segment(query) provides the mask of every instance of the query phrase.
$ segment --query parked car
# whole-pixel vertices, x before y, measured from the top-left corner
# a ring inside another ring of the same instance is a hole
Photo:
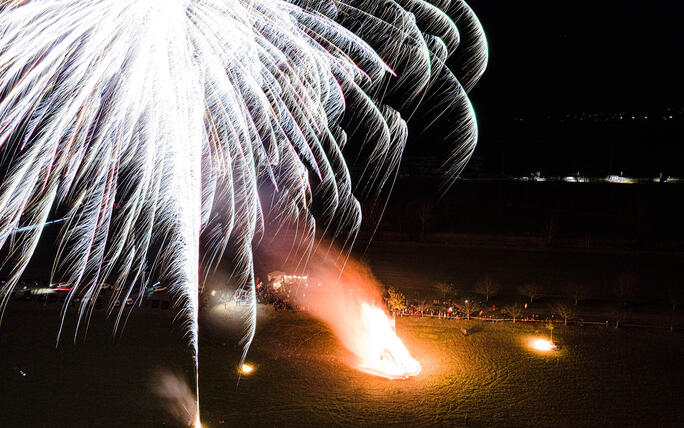
[[[57,292],[67,292],[71,290],[72,289],[72,285],[67,283],[61,283],[57,284],[51,284],[50,288],[52,288]]]

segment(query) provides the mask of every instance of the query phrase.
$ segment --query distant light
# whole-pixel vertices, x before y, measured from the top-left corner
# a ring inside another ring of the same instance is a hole
[[[556,345],[554,345],[551,341],[544,339],[540,338],[536,338],[538,339],[533,339],[530,343],[530,347],[531,347],[536,350],[544,352],[552,351],[552,350],[556,349]]]
[[[606,181],[611,183],[626,184],[632,184],[637,182],[637,180],[632,178],[624,177],[622,171],[619,176],[617,175],[609,175],[606,179]]]
[[[213,290],[211,292],[211,296],[215,296],[216,292],[217,291]]]
[[[242,364],[240,371],[242,374],[246,375],[251,374],[254,370],[254,369],[251,365],[247,364]]]

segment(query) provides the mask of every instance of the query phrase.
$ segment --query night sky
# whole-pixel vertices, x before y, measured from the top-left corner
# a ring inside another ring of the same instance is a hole
[[[539,2],[535,1],[515,2],[472,0],[471,4],[483,23],[490,45],[490,66],[480,84],[471,95],[479,116],[481,137],[477,155],[482,161],[486,173],[520,174],[537,169],[559,174],[581,169],[597,175],[625,170],[636,175],[652,175],[664,168],[674,175],[680,175],[682,117],[675,115],[674,124],[663,121],[662,117],[667,108],[678,109],[684,108],[684,63],[682,56],[682,15],[672,2],[646,2],[603,0],[599,2]],[[563,121],[564,116],[586,113],[614,114],[620,112],[649,116],[650,120],[636,125],[632,123],[590,124],[575,120]]]
[[[481,19],[489,38],[491,59],[489,68],[476,95],[481,109],[493,110],[487,97],[496,94],[498,108],[511,114],[519,114],[580,109],[606,110],[657,108],[674,105],[681,106],[684,99],[684,62],[682,56],[682,16],[679,10],[672,6],[675,2],[644,2],[603,0],[599,2],[580,1],[570,2],[513,2],[473,0],[471,4]]]

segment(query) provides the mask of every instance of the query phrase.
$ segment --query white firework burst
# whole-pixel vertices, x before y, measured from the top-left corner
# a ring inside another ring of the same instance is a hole
[[[84,296],[78,305],[79,319],[89,320],[103,280],[113,280],[116,291],[109,310],[152,277],[172,282],[195,356],[197,352],[197,319],[200,266],[211,267],[230,246],[234,251],[248,290],[253,294],[252,242],[263,228],[266,209],[283,222],[296,218],[306,225],[305,235],[312,238],[316,225],[308,205],[313,198],[323,207],[319,220],[333,233],[358,229],[362,217],[354,194],[348,160],[363,152],[364,171],[357,183],[365,190],[382,188],[395,174],[408,136],[406,120],[418,114],[423,124],[441,120],[450,130],[445,140],[453,145],[448,178],[456,177],[471,155],[478,137],[475,116],[467,95],[483,73],[487,60],[487,45],[481,26],[471,9],[461,0],[28,0],[0,1],[0,242],[12,255],[12,277],[0,290],[0,307],[4,309],[13,289],[37,247],[45,223],[58,211],[64,218],[55,268],[73,286],[62,313],[62,323],[72,296]],[[246,350],[254,335],[254,309],[244,341]],[[261,202],[259,190],[263,185],[273,190],[267,201]],[[204,263],[200,263],[200,239],[206,248]],[[348,139],[353,142],[354,152],[342,151]],[[124,304],[117,313],[117,327],[124,313]]]

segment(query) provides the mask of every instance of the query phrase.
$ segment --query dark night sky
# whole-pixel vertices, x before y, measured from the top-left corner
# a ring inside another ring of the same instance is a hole
[[[681,11],[673,6],[677,2],[663,1],[643,2],[610,0],[590,1],[522,1],[471,0],[471,4],[481,18],[489,39],[491,60],[489,69],[474,97],[481,110],[504,110],[508,115],[549,110],[657,108],[674,104],[684,104],[684,63],[682,59],[683,23]]]
[[[684,115],[675,123],[660,122],[611,124],[561,123],[558,118],[569,113],[647,113],[654,117],[669,107],[684,108],[684,64],[682,50],[684,20],[680,10],[673,6],[676,2],[662,1],[645,2],[606,0],[596,1],[509,1],[471,0],[471,4],[485,27],[490,45],[490,64],[485,76],[471,94],[480,122],[480,142],[476,154],[486,174],[523,174],[538,170],[552,174],[563,174],[581,170],[594,175],[615,173],[623,170],[634,175],[651,176],[663,170],[678,176],[682,176],[681,159],[684,154]],[[515,119],[525,119],[523,126]]]

